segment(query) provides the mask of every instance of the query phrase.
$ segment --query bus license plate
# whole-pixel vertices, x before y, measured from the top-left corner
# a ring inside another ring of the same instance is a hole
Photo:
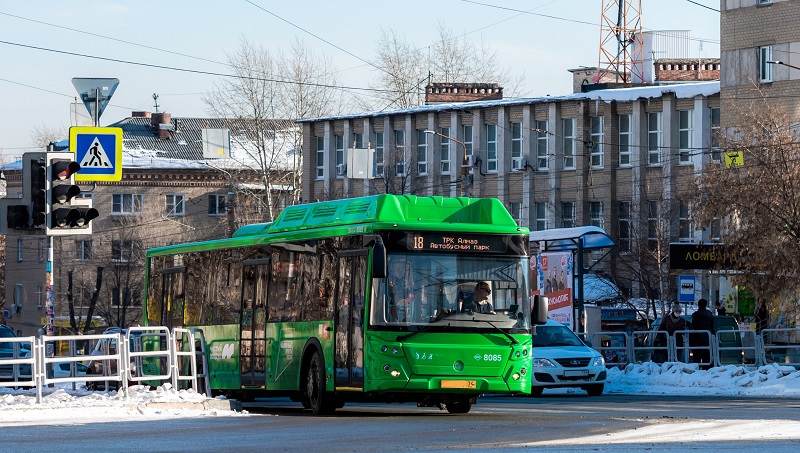
[[[476,380],[441,380],[441,388],[448,388],[469,389],[476,389]]]
[[[588,370],[565,370],[564,372],[564,376],[567,377],[582,377],[590,375]]]

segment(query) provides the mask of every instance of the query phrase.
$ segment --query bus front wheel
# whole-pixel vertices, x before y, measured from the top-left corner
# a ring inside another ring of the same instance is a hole
[[[325,386],[325,382],[324,365],[320,353],[316,350],[311,357],[308,367],[304,392],[304,407],[306,403],[315,415],[322,415],[334,413],[335,408],[335,403],[327,393]]]

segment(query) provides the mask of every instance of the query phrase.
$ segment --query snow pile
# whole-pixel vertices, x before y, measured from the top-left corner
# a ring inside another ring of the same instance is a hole
[[[37,423],[44,420],[57,423],[65,422],[118,421],[136,419],[151,419],[242,415],[235,412],[204,407],[204,402],[210,399],[191,390],[175,390],[169,383],[152,390],[145,386],[130,386],[127,399],[122,391],[101,392],[89,391],[84,389],[74,390],[67,383],[53,388],[43,389],[42,403],[36,403],[36,390],[16,390],[8,388],[0,388],[0,424],[16,424]]]
[[[730,365],[712,368],[706,371],[700,370],[698,364],[672,363],[656,364],[648,362],[643,364],[629,364],[622,370],[615,368],[609,368],[605,393],[624,394],[671,395],[708,395],[731,396],[784,397],[800,397],[800,371],[791,366],[771,364],[752,370],[742,366]]]

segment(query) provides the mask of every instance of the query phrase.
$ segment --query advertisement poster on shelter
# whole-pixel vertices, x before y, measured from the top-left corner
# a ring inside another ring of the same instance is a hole
[[[571,252],[548,252],[537,255],[538,267],[538,280],[539,292],[548,298],[548,314],[549,318],[564,324],[573,330],[573,293],[572,289],[573,283],[573,257]]]

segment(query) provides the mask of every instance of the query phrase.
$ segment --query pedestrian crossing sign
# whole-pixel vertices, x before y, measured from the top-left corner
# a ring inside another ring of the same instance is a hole
[[[81,170],[75,174],[75,181],[122,181],[122,129],[110,127],[71,127],[69,144],[71,152],[75,153],[76,162],[81,166]]]

